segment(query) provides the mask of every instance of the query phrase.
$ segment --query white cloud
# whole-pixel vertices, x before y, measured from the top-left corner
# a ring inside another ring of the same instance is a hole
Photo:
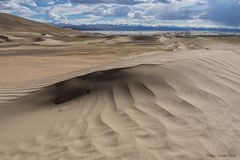
[[[28,5],[32,7],[37,7],[37,5],[35,1],[33,0],[15,0],[16,3],[21,4]]]
[[[128,13],[128,17],[135,19],[139,19],[148,18],[144,16],[144,12],[139,10],[138,10]]]
[[[10,0],[8,1],[4,1],[0,2],[0,8],[2,8],[5,12],[9,13],[16,12],[21,15],[24,16],[30,16],[34,14],[36,12],[32,10],[31,9],[24,5],[22,4],[29,4],[27,5],[34,7],[32,6],[36,6],[36,3],[34,1],[30,0],[22,0],[24,1],[16,0]]]

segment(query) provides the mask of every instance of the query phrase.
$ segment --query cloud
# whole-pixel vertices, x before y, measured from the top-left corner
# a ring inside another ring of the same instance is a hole
[[[112,6],[100,5],[102,6],[99,6],[88,12],[85,14],[91,14],[96,16],[109,17],[126,17],[131,10],[132,9],[128,6],[124,5],[125,6],[120,6],[116,5]]]
[[[145,8],[145,17],[155,17],[155,19],[160,20],[194,20],[198,19],[205,13],[206,7],[206,3],[203,3],[203,0],[201,2],[201,4],[199,0],[185,0],[181,1],[175,0],[168,4],[160,4],[156,5],[152,4],[144,4],[140,5],[141,7],[137,9]]]
[[[158,19],[165,20],[187,20],[198,19],[202,14],[203,12],[204,14],[204,9],[198,8],[192,9],[194,8],[188,7],[184,7],[182,8],[174,9],[170,8],[169,10],[169,8],[163,9],[163,10],[160,14],[156,16]]]
[[[37,6],[35,2],[32,0],[1,0],[0,3],[0,11],[8,13],[16,13],[23,16],[30,16],[34,14],[36,12],[30,9],[33,7],[36,7]]]
[[[144,16],[144,12],[140,10],[135,10],[137,11],[130,12],[128,13],[128,17],[135,19],[141,19],[148,18]]]
[[[106,4],[119,4],[134,5],[141,3],[169,3],[172,1],[170,0],[71,0],[71,2],[75,3],[90,4],[101,4],[99,3]]]
[[[226,25],[235,26],[240,26],[240,0],[208,0],[208,5],[207,14],[201,17],[204,19],[215,21]]]
[[[0,11],[22,16],[31,19],[37,19],[41,21],[57,23],[69,23],[73,24],[86,23],[97,23],[120,24],[130,24],[153,25],[160,25],[165,24],[174,25],[183,25],[212,26],[220,26],[240,28],[240,0],[0,0]]]
[[[120,7],[114,8],[113,13],[114,16],[119,17],[126,17],[131,10],[131,8],[127,6],[122,6]]]

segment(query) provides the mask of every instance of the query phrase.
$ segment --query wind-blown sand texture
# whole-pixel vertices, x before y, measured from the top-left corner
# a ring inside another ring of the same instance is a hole
[[[240,37],[183,37],[158,35],[152,36],[120,36],[92,35],[70,30],[59,29],[48,25],[17,18],[6,14],[0,14],[0,26],[0,160],[240,160],[240,154]]]
[[[25,87],[6,90],[1,89],[0,125],[2,129],[0,133],[0,159],[111,159],[235,159],[239,159],[240,147],[240,116],[240,98],[240,57],[236,53],[224,51],[191,51],[189,52],[179,52],[173,55],[165,54],[154,54],[131,59],[109,65],[55,77],[37,84],[29,84]],[[12,102],[12,98],[18,98]]]

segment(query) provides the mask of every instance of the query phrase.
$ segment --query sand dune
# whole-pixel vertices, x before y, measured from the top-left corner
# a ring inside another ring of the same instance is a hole
[[[45,159],[52,160],[59,159],[63,160],[86,159],[116,159],[127,160],[137,159],[156,160],[160,159],[167,160],[210,160],[214,159],[229,160],[238,160],[240,151],[240,107],[240,56],[234,52],[214,50],[208,51],[199,50],[163,54],[155,53],[141,56],[123,61],[50,78],[17,88],[10,88],[0,89],[0,124],[1,128],[0,135],[0,159],[9,160]]]
[[[47,24],[41,23],[34,21],[29,20],[16,16],[8,14],[2,13],[0,13],[0,24],[1,32],[7,31],[8,32],[20,31],[23,32],[31,32],[44,33],[48,33],[52,34],[56,33],[60,34],[61,33],[76,33],[76,31],[68,30],[55,27]]]

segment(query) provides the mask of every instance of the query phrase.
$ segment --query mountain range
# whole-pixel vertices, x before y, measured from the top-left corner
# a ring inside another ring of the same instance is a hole
[[[224,28],[213,28],[195,27],[191,27],[167,26],[152,26],[136,25],[132,25],[122,24],[118,25],[106,24],[83,24],[79,25],[63,24],[57,24],[57,26],[64,28],[69,28],[77,30],[86,31],[191,31],[200,31],[225,32],[240,32],[240,29]]]

